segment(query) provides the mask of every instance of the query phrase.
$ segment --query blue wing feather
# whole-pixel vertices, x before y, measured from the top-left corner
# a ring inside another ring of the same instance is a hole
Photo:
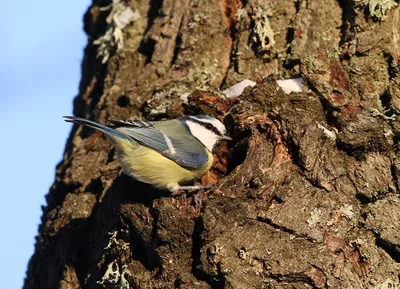
[[[110,121],[116,128],[109,127],[92,121],[77,117],[66,116],[66,121],[88,126],[103,132],[112,138],[123,138],[127,139],[131,138],[140,144],[156,151],[180,165],[187,168],[194,169],[200,168],[208,162],[208,155],[205,149],[200,142],[189,134],[179,122],[170,121],[156,122],[150,122],[138,120],[116,121]],[[184,138],[185,142],[180,139],[185,132]]]
[[[184,142],[179,139],[180,135],[175,135],[167,130],[162,130],[156,127],[152,123],[140,121],[130,121],[129,123],[125,122],[116,125],[123,125],[115,129],[132,138],[139,143],[158,152],[182,166],[187,168],[196,169],[201,167],[207,163],[208,159],[208,155],[205,149],[200,142],[189,134],[184,136],[192,139]]]

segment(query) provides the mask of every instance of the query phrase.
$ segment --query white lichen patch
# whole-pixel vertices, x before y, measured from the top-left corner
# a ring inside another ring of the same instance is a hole
[[[126,265],[123,265],[121,269],[116,259],[107,266],[107,269],[103,276],[101,280],[96,283],[100,284],[111,285],[116,286],[116,288],[126,289],[130,289],[130,285],[127,279],[128,274],[130,277],[131,275]]]
[[[373,287],[373,289],[400,289],[400,283],[398,281],[394,281],[390,279],[386,279],[384,282]]]
[[[247,12],[246,9],[242,8],[241,8],[239,9],[238,9],[236,13],[236,17],[237,21],[239,21],[243,19],[247,16]]]
[[[244,248],[242,248],[241,250],[240,248],[238,255],[239,259],[244,260],[246,260],[248,256],[248,254]]]
[[[115,231],[113,232],[109,232],[110,237],[109,241],[107,245],[104,249],[106,250],[111,248],[113,244],[114,245],[118,245],[118,243],[117,238],[116,240],[117,234],[119,232]]]
[[[140,14],[138,10],[137,9],[133,11],[130,7],[123,7],[123,5],[119,5],[116,10],[113,14],[112,19],[117,27],[121,30],[123,30],[127,25],[140,19]]]
[[[321,209],[319,208],[315,208],[314,210],[310,212],[310,218],[307,219],[307,223],[310,227],[315,225],[321,222],[322,213],[323,213]]]
[[[254,27],[252,33],[252,38],[251,40],[255,43],[259,43],[261,46],[261,50],[268,50],[273,46],[275,45],[274,34],[274,33],[270,25],[270,23],[268,17],[268,13],[259,7],[258,7],[255,12],[252,18],[254,21]]]
[[[125,242],[122,240],[118,240],[117,237],[117,231],[112,231],[114,232],[109,232],[110,238],[108,243],[106,247],[103,248],[106,250],[108,250],[114,247],[118,247],[122,249],[122,250],[126,250],[129,249],[130,244]]]
[[[338,132],[332,131],[331,131],[322,125],[318,122],[316,122],[318,128],[322,129],[325,135],[329,138],[333,140],[336,140],[336,133]]]
[[[114,260],[108,265],[107,269],[102,278],[101,281],[98,281],[99,284],[115,284],[119,283],[121,277],[120,270],[119,266],[116,260]]]
[[[106,19],[108,25],[105,34],[94,41],[93,44],[98,46],[97,51],[97,58],[102,58],[102,62],[103,64],[107,62],[110,56],[113,51],[118,52],[123,48],[123,35],[122,31],[127,25],[140,19],[140,14],[138,10],[134,10],[130,7],[124,2],[120,0],[113,0],[113,2],[108,6],[101,9],[102,11],[111,9],[110,13]]]
[[[121,289],[129,289],[130,287],[130,285],[127,279],[127,276],[131,276],[131,274],[129,270],[128,270],[126,265],[123,265],[122,267],[121,282],[120,280]]]
[[[383,119],[392,121],[396,120],[397,116],[394,112],[390,117],[384,114],[388,111],[384,111],[384,113],[380,112],[378,109],[374,108],[369,108],[368,110],[371,114],[372,116],[376,117],[378,116],[383,118]]]
[[[348,219],[352,219],[354,217],[353,206],[349,204],[343,204],[340,208],[340,210],[343,216],[347,218]]]
[[[388,11],[397,6],[398,4],[396,1],[392,0],[369,0],[368,2],[368,6],[369,12],[372,17],[376,17],[379,21],[385,19],[386,15],[387,15]]]
[[[241,95],[244,89],[249,86],[254,87],[256,84],[257,83],[248,79],[246,79],[236,84],[229,88],[224,90],[223,92],[227,98],[232,98]]]
[[[277,80],[277,83],[280,88],[286,93],[284,94],[289,94],[292,92],[303,92],[304,87],[302,81],[303,83],[303,78],[301,77],[297,78],[282,80]]]

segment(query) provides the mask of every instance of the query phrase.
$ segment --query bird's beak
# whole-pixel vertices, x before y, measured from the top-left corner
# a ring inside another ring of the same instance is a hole
[[[230,137],[225,135],[223,137],[222,135],[219,139],[221,140],[225,140],[230,141],[233,139]]]

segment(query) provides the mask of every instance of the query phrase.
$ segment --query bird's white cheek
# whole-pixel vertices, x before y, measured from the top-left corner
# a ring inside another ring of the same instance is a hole
[[[199,124],[194,122],[188,121],[187,124],[189,128],[192,135],[196,138],[197,138],[211,153],[215,144],[218,140],[218,136],[216,134]]]
[[[203,144],[205,145],[210,152],[213,152],[214,147],[218,140],[218,138],[216,137],[209,137],[209,138],[205,140]]]
[[[194,135],[211,153],[212,151],[214,146],[218,139],[217,138],[217,137],[207,131],[203,132],[200,131]]]

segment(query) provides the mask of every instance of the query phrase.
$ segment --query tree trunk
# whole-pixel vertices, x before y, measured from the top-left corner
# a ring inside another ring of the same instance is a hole
[[[94,0],[85,17],[85,29],[89,38],[82,66],[82,81],[74,105],[74,114],[106,123],[108,119],[143,118],[154,120],[174,118],[186,114],[205,114],[224,119],[233,141],[219,150],[212,170],[202,179],[203,183],[217,183],[211,189],[174,195],[159,191],[122,174],[111,145],[104,137],[86,128],[74,126],[67,144],[63,161],[58,165],[56,179],[47,197],[34,255],[30,261],[24,288],[387,288],[399,288],[400,252],[400,218],[398,145],[400,126],[397,116],[400,112],[400,8],[396,1],[270,0],[191,0],[148,0],[115,1],[105,9],[111,2]],[[302,77],[308,89],[288,94],[278,87],[276,79]],[[239,97],[224,98],[220,91],[246,79],[257,80],[256,86],[247,88]]]

